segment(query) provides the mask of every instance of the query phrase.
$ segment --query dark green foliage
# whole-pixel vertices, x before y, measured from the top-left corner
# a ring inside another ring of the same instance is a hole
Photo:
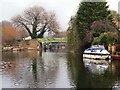
[[[99,37],[94,38],[93,43],[92,41],[92,45],[101,45],[108,46],[108,45],[113,43],[113,41],[111,41],[111,37],[106,33],[102,33]]]
[[[107,10],[108,8],[108,6],[106,6],[107,2],[82,2],[80,5],[79,9],[76,16],[75,23],[76,21],[77,31],[80,32],[84,32],[84,30],[91,30],[91,26],[93,23],[93,22],[97,20],[97,21],[102,20],[109,20],[110,22],[114,21],[112,19],[112,17],[109,10]],[[83,35],[82,36],[83,38]]]
[[[106,32],[110,31],[112,29],[109,29],[109,30],[105,28],[102,32],[101,30],[104,28],[102,26],[100,30],[99,28],[99,32],[93,30],[96,30],[91,27],[94,23],[96,21],[100,21],[109,22],[108,27],[115,27],[115,25],[112,18],[113,18],[110,11],[108,9],[107,2],[81,2],[81,3],[77,12],[76,16],[73,18],[72,16],[68,30],[68,45],[70,48],[70,50],[77,51],[81,50],[83,52],[84,49],[89,47],[91,45],[92,41],[96,36],[93,35],[93,31],[94,33],[95,34],[96,32],[98,33],[97,37],[99,37],[100,34]],[[105,23],[104,25],[106,25]]]
[[[117,43],[120,44],[120,30],[118,33]]]

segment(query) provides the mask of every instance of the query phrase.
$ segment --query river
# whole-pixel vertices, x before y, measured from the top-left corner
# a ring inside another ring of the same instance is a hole
[[[31,50],[31,51],[11,52],[3,52],[2,55],[2,88],[111,88],[116,89],[120,88],[120,61],[113,61],[111,62],[103,60],[102,60],[82,59],[78,54],[67,53],[63,50],[59,51],[51,52],[50,51],[42,52]]]

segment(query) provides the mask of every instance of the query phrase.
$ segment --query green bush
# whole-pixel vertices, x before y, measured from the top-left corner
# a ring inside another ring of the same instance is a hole
[[[113,43],[110,37],[107,33],[103,33],[98,37],[94,38],[94,39],[92,43],[92,45],[96,45],[97,44],[101,45],[108,46],[108,45]]]

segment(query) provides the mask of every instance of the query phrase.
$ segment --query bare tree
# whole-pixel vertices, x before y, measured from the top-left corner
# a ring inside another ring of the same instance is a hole
[[[116,28],[114,27],[112,23],[105,21],[99,20],[101,21],[94,21],[91,27],[92,31],[91,29],[91,35],[92,33],[93,37],[99,37],[100,35],[101,34],[105,32],[107,33],[108,32],[118,32]]]
[[[3,27],[2,28],[2,45],[4,46],[8,45],[12,45],[16,43],[14,42],[19,38],[19,34],[18,30],[15,30],[17,29],[11,26],[12,25],[8,25]]]
[[[24,39],[24,38],[29,36],[28,32],[24,29],[20,30],[19,31],[19,37],[20,39]]]
[[[0,21],[0,25],[1,27],[12,26],[12,23],[8,21],[2,21],[1,23]]]
[[[21,27],[21,26],[25,28],[28,32],[32,39],[37,38],[43,38],[44,33],[47,32],[52,32],[56,33],[59,28],[58,22],[56,20],[55,13],[51,12],[46,12],[44,8],[36,6],[35,6],[33,7],[32,7],[28,9],[25,10],[23,15],[19,15],[13,18],[12,19],[13,23],[15,27]]]

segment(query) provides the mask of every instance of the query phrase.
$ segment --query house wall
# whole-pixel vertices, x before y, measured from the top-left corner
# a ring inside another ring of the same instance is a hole
[[[115,44],[116,50],[118,52],[120,52],[120,44]]]
[[[108,50],[111,52],[120,52],[120,44],[113,44],[115,45],[108,46]]]

